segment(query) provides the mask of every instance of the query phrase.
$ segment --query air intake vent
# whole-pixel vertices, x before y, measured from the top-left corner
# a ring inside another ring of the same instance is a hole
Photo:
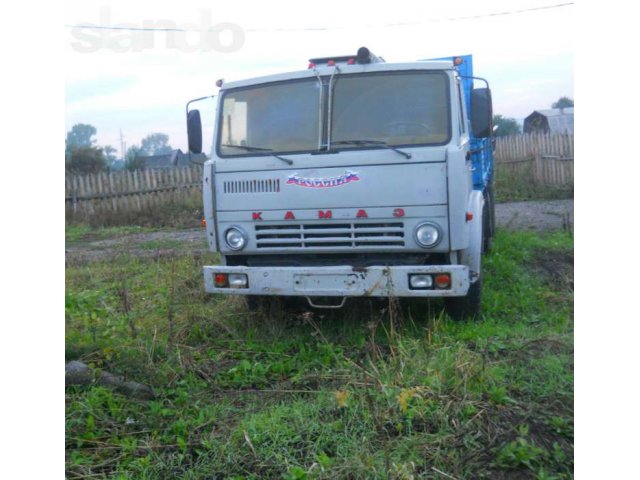
[[[280,179],[268,179],[266,180],[253,180],[231,181],[227,181],[223,182],[223,193],[228,194],[264,193],[280,193]]]

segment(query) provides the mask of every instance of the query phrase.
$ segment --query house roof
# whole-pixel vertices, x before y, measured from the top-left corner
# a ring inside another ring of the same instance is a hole
[[[156,169],[171,168],[175,166],[187,166],[193,163],[204,163],[207,157],[203,154],[195,154],[183,153],[180,149],[176,149],[167,154],[146,156],[140,155],[136,157],[144,160],[145,169]]]
[[[144,159],[145,168],[149,169],[168,168],[176,165],[178,154],[182,152],[178,149],[179,150],[174,150],[167,154],[146,156],[142,156],[136,157]]]
[[[574,107],[565,107],[567,108],[544,109],[536,110],[525,119],[525,124],[527,124],[529,120],[537,116],[543,116],[546,118],[550,133],[574,133]]]
[[[545,109],[535,110],[534,113],[536,112],[547,117],[566,115],[574,115],[574,107],[564,107],[566,108],[561,108]]]

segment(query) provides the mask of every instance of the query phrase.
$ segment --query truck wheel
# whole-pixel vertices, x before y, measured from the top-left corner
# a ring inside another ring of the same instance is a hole
[[[269,315],[275,315],[295,310],[299,300],[295,297],[286,297],[263,295],[248,295],[244,297],[246,307],[248,311],[261,313]]]
[[[484,197],[485,201],[485,205],[483,209],[483,253],[487,253],[491,251],[493,240],[495,233],[495,202],[492,184],[488,184]]]
[[[479,318],[481,310],[482,286],[482,276],[475,283],[471,284],[467,295],[463,297],[451,297],[445,299],[445,311],[453,320],[460,321],[470,319]]]
[[[482,218],[483,216],[482,223],[483,221],[482,234],[483,238],[482,241],[482,253],[484,254],[490,252],[491,250],[493,238],[491,232],[490,221],[491,223],[490,214],[490,205],[487,203],[485,203],[485,207],[483,209]]]
[[[266,296],[254,295],[248,295],[244,297],[246,307],[248,311],[254,312],[259,311],[264,309],[268,303],[268,299]]]
[[[495,199],[495,194],[492,181],[488,187],[489,196],[490,200],[490,235],[492,238],[495,236],[496,230]]]

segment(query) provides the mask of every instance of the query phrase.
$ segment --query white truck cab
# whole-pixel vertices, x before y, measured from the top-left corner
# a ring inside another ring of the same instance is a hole
[[[246,296],[250,299],[273,296],[305,296],[312,307],[340,307],[350,297],[445,297],[447,310],[456,319],[480,313],[482,248],[493,234],[491,99],[488,88],[472,88],[473,79],[459,72],[466,59],[470,71],[471,57],[389,64],[362,47],[356,55],[311,60],[306,70],[220,84],[211,157],[204,165],[203,194],[209,249],[220,254],[221,264],[203,267],[206,292]],[[203,151],[199,110],[188,111],[189,148],[194,154]]]

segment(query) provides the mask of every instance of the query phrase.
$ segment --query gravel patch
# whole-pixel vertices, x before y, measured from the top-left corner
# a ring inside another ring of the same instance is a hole
[[[497,228],[508,230],[529,230],[541,232],[556,230],[573,230],[573,214],[574,202],[572,198],[568,200],[536,201],[519,202],[496,204],[496,222]]]

